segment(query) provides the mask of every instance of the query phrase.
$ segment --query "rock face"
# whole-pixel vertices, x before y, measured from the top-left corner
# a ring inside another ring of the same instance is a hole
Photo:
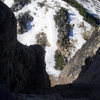
[[[27,46],[23,45],[17,41],[17,32],[16,34],[17,26],[16,19],[14,15],[10,9],[4,4],[0,1],[0,84],[2,84],[7,87],[10,91],[23,93],[27,93],[40,92],[42,88],[43,92],[46,88],[49,88],[50,84],[48,76],[45,70],[45,66],[44,57],[45,53],[44,49],[40,46],[39,45]]]
[[[61,73],[60,78],[60,84],[64,84],[71,83],[74,81],[76,82],[74,83],[85,83],[87,84],[92,83],[93,85],[96,84],[100,84],[100,82],[98,81],[100,78],[100,76],[98,74],[100,71],[100,66],[99,68],[100,62],[99,64],[100,56],[100,29],[99,31],[100,27],[100,25],[92,34],[91,38],[87,41],[87,43],[83,45],[82,49],[79,50],[76,54],[69,62]]]

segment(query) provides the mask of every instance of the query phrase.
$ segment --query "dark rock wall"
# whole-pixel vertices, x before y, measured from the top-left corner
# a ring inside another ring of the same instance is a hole
[[[14,92],[27,93],[39,92],[42,90],[44,91],[45,89],[50,87],[50,84],[48,76],[45,70],[45,60],[44,62],[45,56],[45,50],[39,45],[27,46],[23,45],[17,41],[17,35],[16,30],[17,26],[16,19],[14,15],[10,9],[4,4],[0,1],[0,84],[2,84],[12,91]]]
[[[0,55],[1,59],[4,55],[4,54],[8,55],[12,55],[13,57],[14,54],[14,50],[15,52],[17,38],[16,29],[16,20],[13,13],[10,11],[10,9],[1,2],[0,3],[0,51],[1,51]]]

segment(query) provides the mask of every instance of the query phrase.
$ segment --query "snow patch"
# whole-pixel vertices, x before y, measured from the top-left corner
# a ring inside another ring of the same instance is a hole
[[[14,0],[4,0],[4,2],[8,7],[12,7],[13,3],[14,5]]]

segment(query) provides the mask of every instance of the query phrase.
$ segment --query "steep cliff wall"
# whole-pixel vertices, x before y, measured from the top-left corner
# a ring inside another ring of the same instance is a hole
[[[2,84],[6,86],[10,91],[24,93],[31,93],[40,91],[42,89],[44,92],[45,88],[51,87],[50,86],[50,84],[48,76],[45,70],[45,63],[44,61],[45,51],[42,47],[38,45],[28,46],[23,45],[17,41],[17,35],[16,30],[17,26],[16,19],[14,15],[10,9],[4,4],[0,1],[0,84]]]

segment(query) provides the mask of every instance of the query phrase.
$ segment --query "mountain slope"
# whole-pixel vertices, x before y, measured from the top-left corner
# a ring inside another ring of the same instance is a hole
[[[28,93],[33,93],[33,91],[38,94],[28,95],[29,94],[24,95],[24,98],[28,100],[36,99],[37,100],[87,100],[100,100],[100,85],[99,87],[100,81],[100,74],[99,76],[100,70],[100,66],[99,68],[100,62],[100,27],[99,27],[93,32],[91,37],[76,54],[69,62],[62,72],[64,72],[60,74],[63,75],[59,81],[60,81],[61,85],[56,86],[52,88],[47,88],[47,90],[44,89],[47,84],[43,84],[43,80],[47,82],[48,83],[44,73],[46,73],[45,70],[44,53],[45,53],[44,49],[40,46],[34,45],[36,46],[27,46],[23,45],[17,41],[16,26],[17,26],[16,19],[14,15],[10,9],[0,1],[0,16],[1,14],[0,21],[0,42],[1,40],[0,45],[1,46],[0,51],[0,83],[5,84],[11,90],[13,90],[14,88],[15,92],[23,93],[21,92]],[[69,82],[71,82],[75,80],[73,84],[65,84],[68,83],[68,79],[70,79]],[[41,89],[42,87],[42,93],[38,93]],[[77,74],[80,76],[77,78]],[[68,75],[67,77],[65,76]]]
[[[60,81],[58,82],[62,82],[59,84],[66,84],[74,82],[77,78],[79,78],[78,81],[75,81],[80,83],[80,79],[81,81],[82,79],[83,83],[91,83],[91,80],[93,83],[93,80],[96,80],[96,74],[98,77],[98,74],[97,74],[100,69],[98,70],[99,67],[98,60],[96,60],[97,61],[97,65],[95,67],[95,56],[98,58],[97,56],[98,56],[100,52],[99,53],[100,49],[99,50],[100,46],[100,27],[98,27],[93,33],[91,37],[83,46],[75,55],[68,63],[61,73],[60,77]],[[90,75],[90,76],[87,75],[91,74]],[[85,76],[86,73],[86,78]],[[99,81],[98,78],[97,80]],[[94,66],[92,66],[93,64]],[[92,76],[92,80],[91,78]],[[83,77],[85,78],[82,78]]]
[[[31,3],[30,3],[26,5],[16,12],[14,12],[16,17],[17,17],[21,14],[25,13],[25,12],[29,11],[29,14],[33,17],[33,21],[29,22],[27,27],[28,31],[23,34],[18,34],[17,37],[18,41],[25,45],[32,45],[37,43],[36,35],[41,33],[45,33],[48,41],[50,45],[45,47],[46,53],[45,59],[46,63],[46,69],[49,74],[53,74],[55,76],[59,76],[60,72],[61,71],[55,70],[55,68],[54,67],[56,62],[55,61],[55,52],[58,48],[56,44],[57,44],[58,36],[59,32],[58,31],[57,25],[55,24],[54,15],[56,15],[56,12],[60,10],[61,7],[63,7],[68,10],[69,18],[69,22],[71,26],[73,26],[70,30],[70,34],[69,38],[71,43],[72,43],[74,48],[71,48],[70,53],[70,59],[75,54],[77,50],[81,48],[81,47],[85,42],[85,41],[82,34],[86,31],[91,31],[91,25],[84,21],[83,18],[76,9],[72,7],[68,4],[65,2],[61,0],[47,0],[49,1],[43,0],[35,0],[37,1],[32,0]],[[7,0],[5,0],[5,2],[10,8],[14,0],[9,1],[11,2],[9,4],[7,1]],[[80,27],[82,22],[85,28],[81,27]]]

